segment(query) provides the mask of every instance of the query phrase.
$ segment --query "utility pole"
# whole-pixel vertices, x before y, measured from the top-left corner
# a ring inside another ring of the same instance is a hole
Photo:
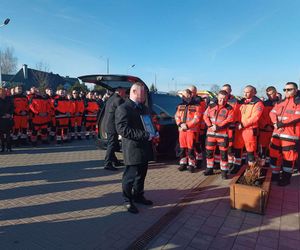
[[[2,88],[2,77],[1,64],[2,59],[1,61],[1,55],[2,53],[0,49],[0,85]],[[10,22],[10,19],[8,18],[3,22],[4,23],[0,25],[0,28],[6,25]]]

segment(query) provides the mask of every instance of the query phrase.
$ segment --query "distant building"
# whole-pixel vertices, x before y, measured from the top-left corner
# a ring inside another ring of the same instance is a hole
[[[51,72],[47,72],[29,68],[25,63],[20,70],[14,75],[10,75],[2,74],[2,81],[4,86],[12,87],[21,84],[25,89],[29,89],[33,86],[40,88],[50,87],[55,90],[59,85],[63,85],[67,89],[74,85],[78,80],[77,78],[73,78],[68,76],[64,77],[58,74],[54,74]]]

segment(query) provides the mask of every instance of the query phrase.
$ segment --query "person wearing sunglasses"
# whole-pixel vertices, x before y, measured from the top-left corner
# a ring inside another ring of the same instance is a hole
[[[283,90],[286,97],[274,107],[270,113],[270,118],[273,123],[274,129],[271,140],[270,149],[270,164],[272,169],[273,179],[278,179],[278,186],[284,186],[290,184],[290,180],[294,169],[295,163],[298,157],[297,146],[299,142],[300,136],[300,96],[296,93],[298,93],[298,87],[296,83],[292,82],[288,82]]]
[[[269,86],[266,90],[266,94],[269,98],[263,102],[264,106],[263,114],[262,115],[260,120],[259,118],[259,128],[258,147],[258,151],[260,158],[264,161],[263,165],[267,164],[268,166],[270,161],[269,154],[269,148],[270,142],[274,128],[269,114],[274,107],[276,103],[280,101],[277,90],[274,86]]]

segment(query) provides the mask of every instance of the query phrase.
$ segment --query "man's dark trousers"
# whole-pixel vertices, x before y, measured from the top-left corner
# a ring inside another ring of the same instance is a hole
[[[134,165],[130,165],[125,167],[125,170],[123,174],[122,182],[123,196],[126,202],[131,202],[133,199],[142,197],[144,193],[144,183],[147,172],[148,166],[147,162],[146,164]]]
[[[111,164],[114,163],[118,162],[118,160],[115,154],[115,152],[119,150],[119,146],[118,135],[117,133],[107,133],[107,147],[105,159],[105,166],[113,165]]]

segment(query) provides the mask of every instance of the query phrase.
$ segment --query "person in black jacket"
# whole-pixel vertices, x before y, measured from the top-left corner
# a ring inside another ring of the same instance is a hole
[[[11,134],[13,126],[13,115],[14,109],[12,99],[10,96],[7,96],[5,90],[2,88],[0,88],[0,130],[1,148],[1,152],[4,152],[5,148],[5,144],[6,145],[7,151],[11,152]]]
[[[125,167],[122,180],[122,186],[123,196],[125,200],[125,206],[128,212],[135,213],[139,212],[137,208],[133,203],[134,202],[146,205],[153,205],[152,201],[148,200],[144,197],[144,183],[148,167],[148,162],[153,155],[151,140],[153,138],[144,128],[140,115],[145,114],[150,114],[148,108],[143,104],[145,99],[145,88],[143,84],[139,83],[134,83],[130,90],[130,97],[121,105],[116,110],[115,118],[116,130],[122,137],[122,145]]]
[[[119,150],[119,147],[118,134],[116,130],[115,123],[115,112],[118,106],[119,106],[124,102],[124,98],[126,94],[126,89],[120,88],[118,88],[115,92],[107,101],[105,107],[105,111],[103,119],[104,119],[104,128],[107,135],[107,147],[105,159],[105,169],[114,171],[118,169],[114,166],[120,166],[122,165],[120,161],[116,158],[115,152]]]

